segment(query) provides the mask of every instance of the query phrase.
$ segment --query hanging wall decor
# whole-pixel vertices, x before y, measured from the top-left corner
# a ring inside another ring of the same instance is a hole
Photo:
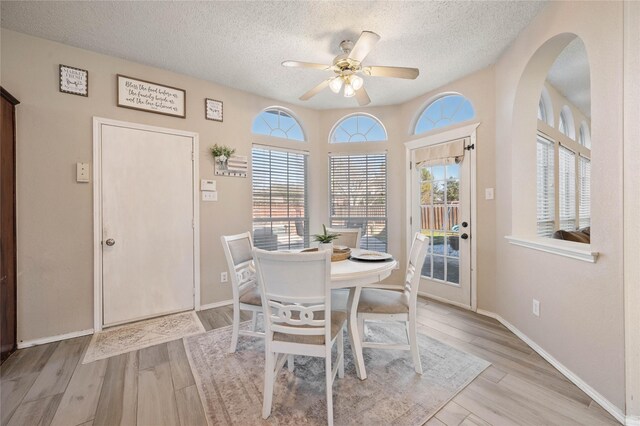
[[[248,157],[244,156],[234,155],[235,149],[222,145],[215,144],[214,146],[210,148],[214,161],[214,169],[215,175],[239,177],[246,177],[248,169]]]
[[[221,122],[223,121],[223,102],[213,99],[205,98],[205,119],[209,120]]]
[[[149,112],[182,118],[186,118],[186,91],[182,89],[138,79],[129,77],[122,75],[117,75],[118,97],[118,106],[121,107]]]
[[[59,74],[60,78],[59,85],[59,92],[88,97],[88,71],[81,69],[60,64],[59,67]]]

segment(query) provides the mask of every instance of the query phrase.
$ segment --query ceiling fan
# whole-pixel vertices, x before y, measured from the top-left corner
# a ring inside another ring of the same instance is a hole
[[[293,61],[284,61],[281,65],[291,68],[308,68],[326,70],[332,70],[336,75],[322,82],[301,96],[300,100],[306,101],[328,87],[337,94],[344,88],[343,93],[345,97],[355,97],[360,107],[369,104],[371,100],[363,86],[364,82],[360,74],[379,77],[391,77],[409,79],[418,78],[419,70],[414,68],[383,66],[362,66],[362,62],[380,39],[379,35],[370,31],[363,31],[355,43],[349,40],[345,40],[340,43],[340,48],[343,53],[335,57],[332,65]]]

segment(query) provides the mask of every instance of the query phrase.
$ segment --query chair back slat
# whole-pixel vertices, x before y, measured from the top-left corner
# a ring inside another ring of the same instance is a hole
[[[253,265],[253,255],[252,250],[253,246],[250,231],[245,233],[228,236],[222,236],[221,240],[225,254],[230,275],[234,300],[237,300],[240,294],[246,288],[256,285],[255,269]]]
[[[330,260],[331,253],[327,251],[311,253],[280,253],[261,250],[256,248],[253,253],[256,264],[258,282],[261,287],[265,312],[265,331],[270,332],[275,332],[298,335],[326,335],[331,333],[326,319],[330,317]]]
[[[363,231],[359,228],[327,228],[327,232],[331,234],[339,234],[338,238],[334,239],[334,245],[340,245],[345,246],[351,248],[360,248],[361,232]]]
[[[415,234],[412,244],[406,270],[404,288],[408,294],[410,299],[410,306],[415,306],[415,302],[417,299],[422,268],[425,260],[429,244],[429,238],[419,232]]]

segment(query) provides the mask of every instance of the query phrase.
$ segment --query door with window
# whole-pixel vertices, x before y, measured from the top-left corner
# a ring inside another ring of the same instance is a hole
[[[469,154],[465,156],[469,138],[426,146],[411,151],[411,233],[420,232],[430,238],[430,247],[421,273],[422,277],[420,291],[436,299],[467,307],[471,307],[471,240],[472,236],[471,209],[471,188],[470,183],[471,171]]]

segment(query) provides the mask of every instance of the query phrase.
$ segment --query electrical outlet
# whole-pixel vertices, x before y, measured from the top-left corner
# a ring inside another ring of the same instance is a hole
[[[226,272],[222,272],[220,276],[220,280],[222,284],[223,283],[228,282],[228,273]]]
[[[538,301],[539,300],[533,299],[532,307],[532,311],[535,316],[538,317],[540,316],[540,302]]]

